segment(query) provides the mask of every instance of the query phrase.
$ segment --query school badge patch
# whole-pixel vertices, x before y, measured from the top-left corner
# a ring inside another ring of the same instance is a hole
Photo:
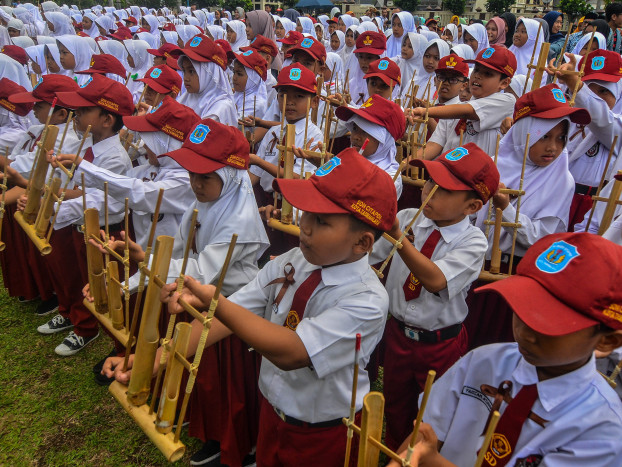
[[[313,44],[313,40],[309,38],[305,38],[301,43],[301,47],[306,48],[310,48]]]
[[[378,69],[381,70],[385,70],[388,68],[389,64],[388,60],[381,60],[378,65]]]
[[[327,175],[334,170],[337,166],[341,165],[341,161],[339,157],[335,156],[328,161],[326,163],[316,170],[315,175],[318,176],[325,176]]]
[[[198,36],[193,38],[189,45],[191,46],[189,47],[197,47],[202,41],[202,37],[201,37]]]
[[[200,144],[204,142],[208,134],[211,130],[208,126],[203,124],[199,124],[191,134],[189,137],[190,142],[196,144]]]
[[[286,318],[285,322],[285,326],[290,329],[294,331],[295,331],[300,321],[300,319],[297,312],[293,310],[290,310]]]
[[[456,66],[457,64],[457,63],[453,57],[450,57],[449,60],[446,61],[445,65],[448,67],[452,67],[452,68]]]
[[[553,89],[552,92],[554,99],[561,103],[566,103],[566,99],[561,89]]]
[[[499,433],[494,433],[485,455],[485,460],[491,465],[496,465],[499,459],[501,459],[511,454],[512,450],[510,443],[504,435]]]
[[[251,50],[249,50],[245,52],[241,55],[245,56],[248,56],[252,54],[254,52]]]
[[[290,70],[289,79],[293,81],[297,81],[300,79],[301,75],[301,70],[298,68],[294,68]]]
[[[482,58],[487,59],[491,57],[494,54],[495,50],[494,48],[490,47],[485,50],[482,55]]]
[[[468,151],[466,148],[462,147],[458,147],[445,155],[445,158],[450,161],[454,162],[459,160],[463,158],[464,156],[468,155]]]
[[[589,157],[594,157],[598,154],[600,146],[600,142],[597,142],[586,151],[586,155]]]
[[[154,68],[150,74],[150,77],[156,79],[161,75],[162,69],[158,68]]]
[[[373,41],[372,40],[370,37],[370,36],[367,35],[365,39],[363,41],[364,45],[368,46],[372,44]]]
[[[605,58],[602,56],[597,56],[592,59],[592,62],[591,66],[592,70],[597,71],[603,69],[605,64]]]
[[[544,272],[553,274],[562,271],[572,260],[580,255],[576,247],[564,241],[556,241],[547,249],[540,254],[536,260],[536,267]]]

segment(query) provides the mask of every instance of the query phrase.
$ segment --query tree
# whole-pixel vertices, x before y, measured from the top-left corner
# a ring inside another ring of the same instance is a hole
[[[576,19],[583,16],[587,13],[593,10],[593,7],[584,0],[561,0],[558,6],[559,10],[568,16],[571,23]]]
[[[221,0],[220,4],[223,9],[229,11],[233,13],[236,7],[242,7],[246,12],[254,10],[253,4],[251,0]]]
[[[461,16],[464,13],[466,4],[466,0],[444,0],[443,4],[444,8],[449,10],[455,15]]]
[[[396,0],[395,5],[401,9],[403,11],[413,12],[416,11],[419,4],[419,0]]]
[[[486,11],[494,13],[497,15],[499,15],[509,10],[510,6],[514,4],[514,0],[488,0],[486,4]]]

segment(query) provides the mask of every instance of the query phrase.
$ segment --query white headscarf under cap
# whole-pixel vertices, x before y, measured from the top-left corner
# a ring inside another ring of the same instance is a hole
[[[478,47],[475,53],[476,57],[479,52],[489,47],[489,42],[487,33],[486,29],[483,25],[478,23],[475,23],[471,25],[463,25],[463,39],[464,37],[464,32],[468,32],[478,43]]]
[[[87,70],[90,66],[90,63],[93,52],[88,42],[83,37],[67,35],[69,36],[61,36],[57,38],[57,41],[70,51],[74,55],[75,67],[71,70],[67,70],[71,72],[70,76],[74,78],[79,85],[82,85],[88,81],[90,77],[88,74],[77,74],[74,72]]]
[[[409,59],[399,58],[398,62],[401,72],[401,85],[400,98],[405,98],[406,93],[410,92],[411,79],[416,85],[419,81],[427,83],[427,78],[420,78],[421,70],[423,70],[422,62],[424,53],[428,46],[428,41],[420,34],[411,32],[403,36],[402,44],[406,41],[407,37],[410,41],[413,49],[413,56]]]
[[[397,15],[400,20],[403,30],[402,36],[396,37],[392,34],[387,40],[387,44],[386,57],[392,58],[400,55],[403,38],[407,36],[410,33],[416,32],[416,29],[413,14],[403,11],[394,14],[391,18],[391,26],[393,23],[393,18]]]
[[[540,28],[540,34],[538,34],[540,23],[532,19],[523,18],[517,22],[517,28],[521,23],[526,27],[528,39],[523,46],[519,47],[513,45],[508,49],[515,55],[517,62],[517,67],[515,73],[527,75],[530,70],[527,70],[531,60],[532,54],[534,58],[534,64],[537,62],[540,52],[541,47],[544,41],[544,35],[542,30]],[[534,44],[537,44],[534,53]]]
[[[74,35],[76,34],[70,19],[61,12],[51,12],[45,14],[46,20],[53,25],[55,31],[49,31],[49,35],[56,37],[63,35]]]
[[[257,118],[263,118],[267,105],[267,91],[265,82],[255,70],[244,66],[247,75],[246,88],[244,92],[234,92],[233,96],[237,111],[237,117],[248,116],[253,115]],[[240,65],[245,66],[241,62]]]
[[[592,33],[586,34],[581,38],[571,52],[576,55],[579,55],[582,49],[587,46],[591,39]],[[598,45],[598,49],[605,50],[607,49],[607,41],[603,35],[598,32],[594,32],[594,40]]]
[[[227,27],[231,29],[236,35],[236,39],[234,43],[231,43],[231,48],[234,53],[238,53],[241,47],[249,46],[249,42],[246,36],[245,25],[242,21],[234,20],[227,23]]]
[[[475,60],[475,55],[471,47],[465,44],[461,44],[455,45],[451,47],[451,52],[454,53],[465,60]],[[470,68],[474,65],[470,64]]]
[[[32,91],[32,85],[30,79],[29,79],[24,67],[18,62],[4,54],[0,54],[0,79],[6,78],[24,87],[28,91]]]
[[[312,37],[317,39],[316,31],[315,30],[313,21],[309,18],[308,17],[300,16],[297,20],[300,24],[302,27],[302,33],[311,35]]]

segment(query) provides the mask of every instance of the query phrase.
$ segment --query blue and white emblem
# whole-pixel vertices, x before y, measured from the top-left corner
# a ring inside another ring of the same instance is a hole
[[[564,241],[556,241],[547,249],[540,254],[536,260],[536,267],[546,273],[554,274],[563,270],[572,260],[580,255],[576,247]]]
[[[319,168],[316,170],[315,175],[320,177],[323,176],[327,175],[334,170],[337,166],[341,165],[341,161],[339,157],[335,156]]]
[[[200,144],[204,142],[208,134],[211,130],[207,125],[203,124],[199,124],[192,133],[189,138],[189,141],[195,144]]]
[[[559,102],[562,103],[566,103],[566,99],[561,89],[559,89],[556,88],[552,90],[553,97]]]
[[[298,68],[294,68],[290,70],[289,78],[293,81],[297,81],[300,79],[301,75],[301,70]]]
[[[198,36],[197,36],[193,38],[189,45],[191,46],[189,47],[197,47],[202,41],[202,37]]]
[[[150,74],[150,77],[156,79],[161,75],[162,69],[158,68],[154,68]]]
[[[301,43],[301,47],[306,48],[310,48],[313,44],[313,40],[310,38],[305,38]]]
[[[252,54],[254,52],[251,50],[249,50],[245,52],[241,55],[245,56],[248,56]]]
[[[381,70],[385,70],[388,68],[389,64],[388,60],[381,60],[378,65],[378,69]]]
[[[91,83],[93,78],[91,76],[84,84],[79,87],[83,88],[87,86]]]
[[[487,59],[491,57],[495,51],[495,49],[491,47],[485,50],[482,55],[482,58]]]
[[[605,58],[602,56],[597,56],[592,59],[592,70],[597,71],[603,69],[605,64]]]
[[[461,159],[465,156],[468,155],[468,150],[463,147],[459,147],[446,154],[445,158],[450,161],[457,161]]]

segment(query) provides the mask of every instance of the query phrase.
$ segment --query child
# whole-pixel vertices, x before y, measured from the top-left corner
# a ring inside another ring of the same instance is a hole
[[[390,100],[400,94],[401,84],[401,71],[398,65],[390,59],[384,58],[370,63],[367,73],[363,77],[367,83],[367,92],[371,96],[376,94],[386,99]]]
[[[93,52],[86,39],[78,36],[73,36],[65,36],[57,38],[57,43],[60,54],[60,65],[69,72],[69,76],[75,79],[79,85],[83,85],[88,81],[89,77],[84,75],[75,74],[76,71],[88,70]]]
[[[30,119],[26,115],[22,116],[10,111],[3,107],[0,111],[0,127],[2,130],[0,133],[0,147],[4,148],[8,147],[10,152],[22,137],[24,132],[27,131],[31,123]],[[23,87],[27,90],[31,90],[32,86],[24,68],[15,61],[4,54],[0,54],[0,79],[6,78],[14,83]]]
[[[428,42],[423,54],[421,64],[416,75],[415,84],[419,84],[419,98],[428,100],[428,92],[425,91],[429,80],[430,84],[429,95],[429,100],[433,101],[436,95],[435,79],[435,71],[438,66],[441,57],[448,56],[450,49],[446,42],[440,39],[434,39]]]
[[[137,104],[141,96],[144,84],[136,80],[143,77],[148,69],[152,67],[152,56],[147,52],[150,47],[146,41],[140,40],[124,40],[123,42],[128,52],[127,61],[131,68],[130,75],[130,80],[128,81],[127,88],[132,94],[134,103]]]
[[[518,21],[513,37],[513,45],[508,49],[515,55],[517,64],[515,71],[516,73],[526,75],[531,74],[532,71],[527,68],[531,61],[532,54],[533,56],[533,64],[536,64],[540,53],[540,50],[544,41],[543,36],[543,31],[539,27],[539,23],[532,19],[524,18]],[[546,84],[546,74],[543,78],[543,84]]]
[[[507,49],[494,46],[479,53],[476,60],[472,61],[475,66],[470,78],[470,88],[473,98],[467,103],[440,106],[428,109],[429,117],[442,119],[446,118],[455,119],[456,123],[451,130],[442,135],[438,129],[434,132],[423,153],[425,159],[429,160],[433,159],[448,148],[458,146],[460,141],[460,132],[463,131],[463,145],[467,142],[473,142],[493,158],[500,124],[504,117],[511,116],[515,97],[502,91],[509,86],[516,64],[514,56]],[[426,109],[420,107],[413,110],[412,114],[416,116],[424,116]]]
[[[401,51],[401,55],[396,61],[400,68],[404,84],[401,88],[400,93],[400,98],[405,106],[408,104],[406,95],[410,93],[411,86],[414,84],[418,86],[417,96],[421,96],[424,92],[428,79],[423,77],[421,71],[424,53],[428,45],[427,39],[422,35],[415,33],[409,33],[404,36]]]
[[[256,118],[262,118],[267,106],[267,93],[266,88],[267,64],[265,59],[257,52],[251,49],[242,53],[238,53],[234,62],[232,83],[234,92],[234,100],[237,110],[237,117],[242,118],[247,115],[251,115]]]
[[[410,12],[402,11],[397,13],[393,14],[391,22],[392,28],[392,35],[388,38],[386,46],[387,57],[392,58],[400,55],[403,42],[403,39],[408,36],[409,33],[416,33],[414,18]]]
[[[292,47],[299,44],[305,38],[302,34],[294,30],[287,32],[285,36],[281,39],[276,40],[281,44],[280,48],[283,61],[283,66],[285,67],[291,65],[293,59],[285,57],[286,55]]]
[[[180,70],[177,60],[181,54],[181,48],[174,43],[165,43],[158,49],[148,49],[147,52],[154,56],[153,61],[153,65],[156,66],[164,65],[165,64],[178,71]]]
[[[478,22],[471,25],[464,25],[463,43],[472,49],[474,54],[476,55],[490,47],[487,32],[484,26]]]
[[[620,308],[622,271],[622,248],[595,235],[562,233],[545,237],[530,248],[514,276],[478,290],[496,292],[513,310],[513,331],[517,342],[483,347],[473,351],[461,359],[433,386],[424,416],[424,422],[414,454],[420,465],[449,466],[472,466],[480,448],[486,450],[487,465],[571,465],[614,466],[622,454],[622,446],[619,442],[622,432],[622,405],[616,394],[596,371],[593,351],[610,352],[622,344]],[[482,446],[482,437],[493,409],[502,413],[490,446]],[[611,264],[610,268],[603,269],[601,264]],[[586,277],[591,277],[587,288]]]
[[[398,170],[399,165],[396,159],[396,142],[403,137],[405,130],[405,120],[403,112],[398,105],[378,95],[373,95],[358,109],[343,106],[338,108],[335,113],[340,120],[345,121],[350,133],[351,146],[360,151],[365,141],[369,141],[363,152],[362,155],[393,178]],[[395,183],[398,200],[402,191],[402,182],[401,177],[396,177]]]
[[[491,158],[472,142],[444,154],[435,161],[416,161],[416,165],[426,168],[432,180],[427,180],[421,195],[423,201],[435,184],[439,185],[438,191],[432,197],[419,220],[412,228],[416,243],[405,242],[392,262],[386,284],[390,300],[390,312],[393,318],[388,321],[385,334],[384,373],[384,392],[386,400],[386,443],[394,450],[410,431],[417,412],[417,397],[423,389],[428,370],[433,369],[439,374],[443,373],[467,351],[467,334],[462,324],[468,311],[465,299],[471,283],[478,277],[487,247],[485,236],[470,223],[469,216],[479,211],[497,189],[499,176]],[[414,208],[398,212],[398,220],[390,234],[397,239],[415,214]],[[383,262],[393,246],[385,240],[380,240],[375,246],[370,263]]]
[[[231,45],[232,50],[234,53],[238,53],[241,47],[249,46],[249,42],[246,37],[245,26],[242,21],[234,20],[235,21],[228,22],[226,26],[226,39]]]
[[[353,105],[362,105],[368,98],[367,89],[367,84],[363,77],[367,73],[369,68],[369,64],[385,56],[386,46],[386,38],[384,34],[373,32],[367,32],[360,35],[356,41],[356,47],[354,53],[358,62],[358,66],[354,66],[349,75],[350,85],[350,93]]]
[[[114,56],[109,54],[97,54],[92,56],[90,63],[89,68],[75,72],[76,75],[84,75],[101,74],[109,78],[125,84],[127,77],[127,71],[123,64]]]
[[[182,84],[182,80],[178,73],[165,64],[160,66],[155,66],[151,68],[146,72],[144,77],[136,80],[143,83],[146,87],[144,95],[144,103],[152,107],[156,107],[168,96],[175,100],[178,95]]]
[[[237,126],[237,115],[230,84],[225,73],[227,59],[224,50],[205,35],[199,34],[192,38],[182,51],[183,55],[179,58],[178,62],[183,71],[184,83],[186,91],[181,97],[179,102],[193,109],[203,118],[211,118],[224,124]]]
[[[261,35],[257,35],[249,46],[239,49],[244,52],[250,49],[257,51],[265,60],[267,63],[267,69],[270,70],[274,59],[279,55],[279,51],[274,41],[271,40]],[[266,108],[270,106],[270,103],[276,101],[276,91],[274,87],[276,84],[276,79],[272,72],[266,74],[265,82],[267,95],[267,103]]]
[[[278,180],[274,186],[295,206],[302,209],[300,246],[268,263],[251,282],[228,299],[221,297],[208,339],[208,346],[233,332],[263,356],[259,378],[259,387],[263,395],[257,444],[257,465],[343,466],[347,430],[341,419],[348,414],[350,403],[355,337],[358,332],[362,335],[355,409],[361,410],[363,397],[369,390],[369,379],[364,368],[381,336],[388,304],[386,292],[368,265],[368,254],[376,237],[394,223],[396,208],[395,190],[390,177],[356,153],[352,148],[337,155],[308,180]],[[188,277],[183,295],[203,311],[213,293],[213,286],[205,286]],[[169,302],[169,312],[178,313],[177,294]],[[128,381],[118,365],[116,371],[118,379]],[[282,279],[284,268],[293,278]],[[168,284],[162,291],[167,294],[172,288]],[[197,342],[191,342],[191,351],[195,351]],[[113,375],[110,363],[105,370]]]
[[[505,29],[506,25],[504,20],[499,17],[494,17],[486,23],[486,29],[490,46],[491,45],[497,45],[505,47],[506,37],[506,33]]]

